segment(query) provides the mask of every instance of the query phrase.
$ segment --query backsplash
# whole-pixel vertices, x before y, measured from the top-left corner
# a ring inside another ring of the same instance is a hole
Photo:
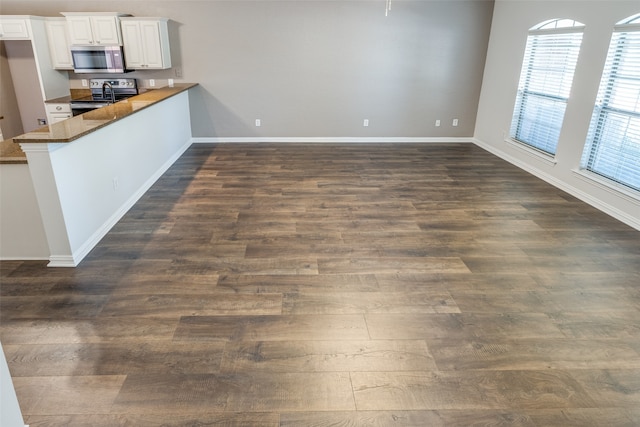
[[[137,81],[138,88],[150,89],[164,87],[169,85],[169,79],[146,79],[138,78]],[[90,96],[90,90],[88,86],[89,78],[78,79],[70,78],[69,81],[69,86],[72,93],[72,98],[77,96],[73,96],[74,90],[85,90],[89,91]],[[83,85],[83,81],[87,82]]]

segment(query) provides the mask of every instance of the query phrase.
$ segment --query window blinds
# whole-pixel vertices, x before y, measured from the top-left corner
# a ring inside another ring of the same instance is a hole
[[[582,167],[590,171],[640,191],[640,24],[621,26],[613,33],[593,115],[582,160]]]
[[[570,93],[575,69],[582,39],[582,27],[547,30],[533,30],[529,33],[520,78],[510,133],[512,138],[550,154],[555,154],[566,106]]]

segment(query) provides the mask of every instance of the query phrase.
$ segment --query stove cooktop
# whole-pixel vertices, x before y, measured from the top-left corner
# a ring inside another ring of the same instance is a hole
[[[124,78],[120,79],[90,79],[91,96],[75,99],[70,101],[72,109],[78,110],[83,109],[91,109],[100,108],[112,104],[114,100],[117,102],[138,94],[137,81],[131,78]]]

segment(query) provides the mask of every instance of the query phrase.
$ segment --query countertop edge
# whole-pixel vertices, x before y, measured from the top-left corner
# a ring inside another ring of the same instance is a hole
[[[8,139],[6,140],[0,141],[0,164],[27,164],[27,160],[26,155],[20,148],[19,144],[13,143],[12,139]]]
[[[11,164],[15,165],[20,164],[28,164],[28,162],[25,155],[25,157],[1,157],[0,160],[0,164]]]

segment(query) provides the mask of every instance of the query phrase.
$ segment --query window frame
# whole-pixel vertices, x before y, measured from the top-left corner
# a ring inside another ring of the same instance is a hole
[[[640,66],[640,13],[616,23],[608,48],[606,60],[599,87],[580,164],[580,173],[620,191],[637,199],[640,194],[640,75],[629,78],[622,75],[623,70],[619,69],[621,63],[627,58]],[[638,95],[632,110],[612,106],[614,93],[621,86],[624,82],[631,80],[637,82],[626,89],[630,94],[637,90]],[[613,126],[609,120],[609,114],[618,116],[620,120],[628,120],[624,132],[613,136],[620,136],[619,141],[606,136]],[[630,174],[632,178],[637,176],[636,180],[626,180],[624,170],[631,164]],[[625,162],[625,154],[637,160],[638,167],[633,168],[634,162]],[[635,135],[638,139],[636,150],[638,154],[633,156],[633,148],[635,143],[632,139]],[[625,44],[629,37],[629,33],[635,33],[633,43]],[[626,138],[631,139],[631,149],[624,148]],[[621,148],[615,149],[617,143]],[[605,154],[600,154],[607,150]]]
[[[527,149],[538,153],[544,158],[554,161],[573,82],[576,67],[581,48],[585,25],[573,19],[559,18],[542,22],[531,28],[528,33],[509,133],[509,140]],[[559,43],[567,43],[563,51],[552,50]],[[536,58],[544,67],[537,71]],[[540,86],[540,81],[544,81],[540,90],[534,90],[536,85]],[[548,76],[553,78],[547,87]],[[560,77],[555,78],[553,73]]]

